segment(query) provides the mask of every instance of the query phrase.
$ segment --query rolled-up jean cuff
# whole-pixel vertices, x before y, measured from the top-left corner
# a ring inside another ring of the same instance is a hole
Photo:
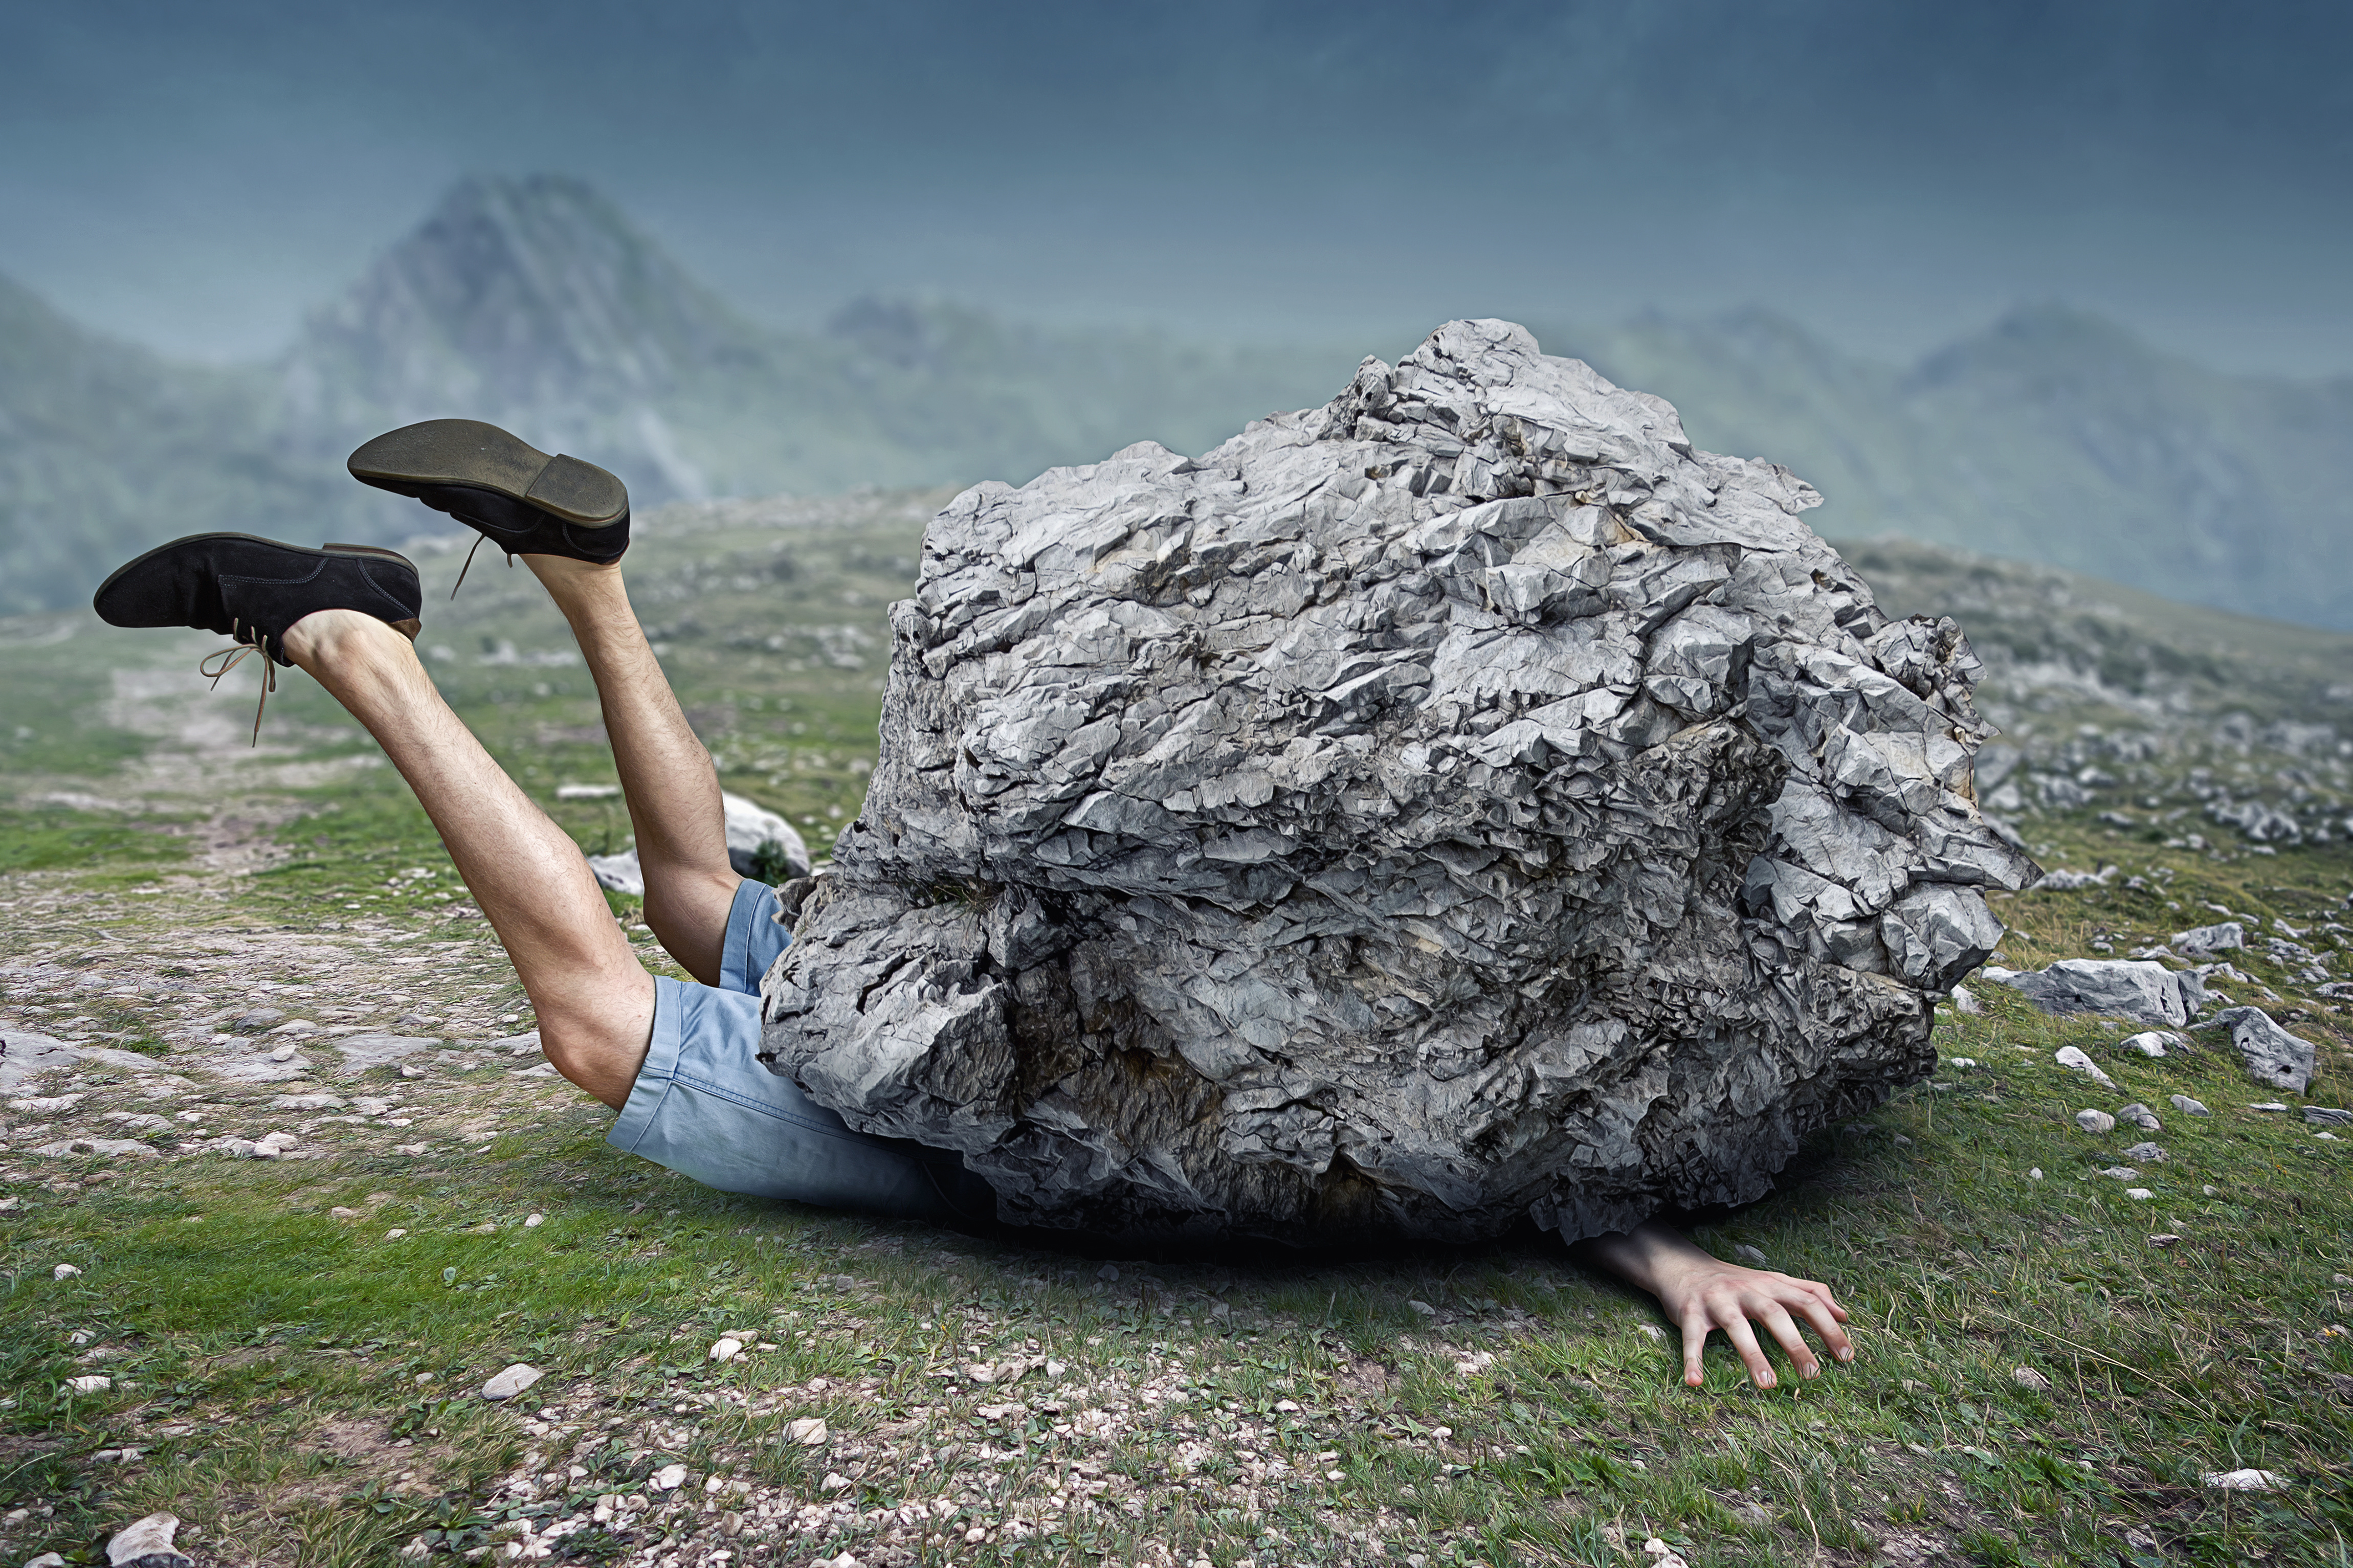
[[[757,995],[657,977],[653,1031],[646,1059],[607,1142],[718,1190],[890,1215],[939,1219],[955,1215],[941,1181],[961,1173],[953,1155],[857,1131],[759,1061],[760,1003]]]
[[[787,933],[775,921],[775,889],[767,884],[745,879],[735,891],[726,923],[720,972],[720,988],[756,994],[765,971],[790,941]]]

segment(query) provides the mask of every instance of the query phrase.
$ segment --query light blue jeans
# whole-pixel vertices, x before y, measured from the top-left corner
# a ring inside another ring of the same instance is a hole
[[[760,1062],[760,979],[790,941],[778,919],[774,888],[748,879],[738,888],[726,927],[719,988],[658,977],[654,1025],[648,1056],[607,1142],[719,1190],[888,1215],[940,1220],[993,1218],[993,1204],[985,1184],[966,1173],[954,1152],[860,1132]]]

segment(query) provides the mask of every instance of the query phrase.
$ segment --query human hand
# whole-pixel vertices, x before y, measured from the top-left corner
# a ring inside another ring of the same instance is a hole
[[[1581,1247],[1593,1261],[1653,1294],[1682,1331],[1685,1384],[1703,1384],[1702,1352],[1710,1331],[1722,1331],[1740,1355],[1753,1382],[1760,1388],[1775,1387],[1778,1378],[1751,1323],[1761,1323],[1789,1357],[1801,1378],[1818,1377],[1821,1364],[1798,1325],[1803,1320],[1837,1361],[1852,1361],[1854,1348],[1841,1327],[1849,1316],[1825,1285],[1775,1271],[1750,1268],[1719,1260],[1672,1228],[1652,1222],[1628,1233],[1595,1238]]]

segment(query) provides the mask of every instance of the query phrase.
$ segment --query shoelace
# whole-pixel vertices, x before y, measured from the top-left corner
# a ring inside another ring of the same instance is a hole
[[[481,543],[487,542],[489,535],[479,533],[475,542],[470,551],[457,581],[453,585],[450,600],[454,601],[458,592],[470,568],[470,564]],[[512,570],[515,557],[512,551],[506,552],[506,565]]]
[[[210,653],[200,661],[199,673],[209,677],[216,690],[220,680],[249,654],[260,651],[263,655],[264,682],[255,718],[251,745],[258,746],[259,731],[268,697],[275,689],[275,663],[268,656],[265,645],[267,635],[256,627],[243,626],[233,617],[231,634],[237,646]],[[219,659],[218,668],[210,668]]]

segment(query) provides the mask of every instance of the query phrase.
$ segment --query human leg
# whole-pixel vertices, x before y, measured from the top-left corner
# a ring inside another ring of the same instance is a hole
[[[638,963],[576,847],[504,773],[440,698],[406,638],[380,620],[351,610],[327,608],[298,620],[280,639],[287,656],[320,681],[369,731],[425,805],[468,887],[506,950],[538,1016],[543,1049],[563,1076],[617,1110],[626,1101],[647,1050],[654,1017],[655,983]]]
[[[648,925],[681,966],[705,984],[722,984],[730,911],[742,881],[728,864],[723,798],[708,755],[688,725],[629,605],[617,565],[628,545],[630,517],[626,488],[616,476],[578,459],[540,451],[503,429],[476,421],[440,418],[387,432],[354,450],[346,465],[355,479],[447,512],[533,569],[570,622],[595,680],[636,835]]]
[[[646,921],[664,947],[689,973],[706,984],[720,984],[729,916],[743,880],[729,864],[722,795],[711,759],[687,721],[631,607],[618,566],[531,552],[522,558],[540,579],[570,625],[597,688],[602,713],[634,830],[639,866],[644,878]]]

